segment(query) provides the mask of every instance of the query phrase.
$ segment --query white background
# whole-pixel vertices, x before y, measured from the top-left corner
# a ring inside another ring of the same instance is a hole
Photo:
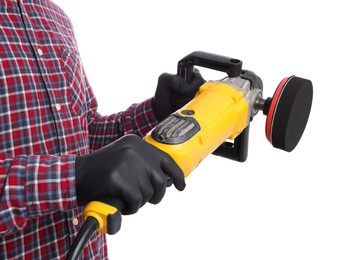
[[[178,192],[173,188],[168,189],[163,201],[158,205],[146,205],[136,215],[124,217],[121,231],[116,235],[108,238],[110,259],[130,260],[135,259],[256,259],[358,259],[358,213],[357,126],[358,17],[354,1],[276,1],[209,1],[124,1],[56,0],[73,21],[81,54],[87,74],[100,104],[99,109],[103,115],[126,109],[132,102],[139,102],[154,95],[158,76],[164,72],[176,72],[177,61],[192,51],[201,50],[234,57],[243,60],[245,68],[255,71],[264,80],[264,96],[271,96],[281,79],[292,74],[311,79],[314,86],[314,100],[310,118],[304,135],[295,151],[288,153],[274,149],[266,140],[264,131],[265,117],[259,114],[251,125],[249,158],[245,163],[238,163],[210,155],[187,179],[187,189],[183,192]],[[203,76],[207,79],[219,79],[222,75],[203,69]]]

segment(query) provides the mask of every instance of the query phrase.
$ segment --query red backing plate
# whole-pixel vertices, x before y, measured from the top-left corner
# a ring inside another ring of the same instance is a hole
[[[284,78],[280,83],[276,89],[276,90],[272,98],[272,102],[270,106],[266,121],[266,136],[269,142],[272,143],[272,131],[273,119],[276,111],[277,105],[281,96],[281,94],[285,88],[290,79],[295,76],[291,76],[291,77]]]

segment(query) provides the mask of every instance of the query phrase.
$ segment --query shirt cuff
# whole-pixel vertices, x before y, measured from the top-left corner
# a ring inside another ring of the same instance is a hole
[[[151,130],[157,125],[158,121],[153,111],[152,103],[152,99],[150,98],[139,104],[133,104],[126,112],[126,122],[124,125],[124,135],[133,133],[141,137],[143,137]]]
[[[28,156],[26,163],[26,178],[25,187],[26,205],[29,216],[37,216],[65,210],[73,208],[77,206],[75,176],[75,155],[64,155],[60,156],[44,155],[33,156]]]
[[[144,107],[144,111],[146,111],[147,116],[146,114],[148,124],[151,128],[155,127],[158,123],[158,120],[155,115],[153,108],[153,99],[155,98],[149,98],[142,103]]]

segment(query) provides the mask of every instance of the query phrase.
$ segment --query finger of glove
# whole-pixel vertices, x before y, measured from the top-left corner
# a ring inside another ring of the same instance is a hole
[[[177,75],[172,75],[171,82],[168,84],[170,84],[170,88],[178,95],[183,96],[193,96],[196,92],[197,91],[196,89],[191,87],[185,80],[185,79]]]
[[[177,110],[181,108],[185,105],[190,101],[192,100],[192,97],[176,97],[175,99],[171,100],[171,105],[175,111],[176,110]]]
[[[142,200],[141,207],[143,206],[155,196],[156,192],[152,182],[149,176],[150,175],[148,175],[141,177],[139,180],[139,188],[142,194]]]
[[[171,106],[170,102],[171,98],[171,92],[170,85],[172,81],[172,77],[173,75],[168,73],[164,73],[158,77],[158,83],[154,98],[153,106],[153,110],[156,117],[157,117],[158,121],[160,121],[167,117],[172,111],[170,106]]]
[[[160,86],[166,88],[174,84],[175,80],[175,77],[178,75],[168,73],[164,73],[160,75],[158,79],[158,86]]]
[[[168,175],[173,179],[173,182],[177,190],[182,191],[185,189],[186,183],[185,185],[184,173],[174,160],[168,155],[169,156],[164,157],[161,163],[161,166],[164,172]]]
[[[184,80],[186,79],[174,74],[164,73],[160,76],[159,81],[161,86],[167,88],[169,88],[173,91],[171,92],[177,93],[183,95],[188,94],[186,93],[191,93],[190,88],[190,87],[186,81]]]
[[[182,77],[175,74],[164,73],[159,77],[158,82],[158,86],[164,88],[169,86],[173,91],[180,95],[193,97],[198,90],[199,88],[205,81],[202,77],[199,71],[200,70],[195,69],[195,70],[192,77],[189,82],[189,83],[183,78]]]
[[[199,89],[200,86],[205,83],[205,81],[202,77],[199,71],[196,69],[193,74],[192,78],[187,82],[181,77],[177,75],[174,76],[176,76],[174,80],[173,89],[178,95],[193,98]]]
[[[142,205],[142,203],[143,199],[141,190],[137,187],[138,188],[129,188],[128,186],[128,190],[123,192],[122,196],[120,197],[125,203],[125,207],[122,212],[123,215],[130,215],[136,213]]]
[[[157,204],[162,200],[164,196],[166,191],[167,181],[167,177],[161,169],[153,169],[151,174],[149,174],[153,177],[151,179],[154,190],[154,192],[152,196],[149,200],[149,202],[153,204]]]
[[[193,73],[193,75],[189,81],[189,83],[190,85],[198,88],[203,84],[205,83],[205,80],[204,79],[200,73],[201,72],[197,69],[195,69]]]
[[[144,187],[146,189],[143,191],[149,191],[150,188],[152,193],[150,198],[144,198],[145,202],[148,201],[151,203],[156,204],[160,202],[164,196],[166,191],[167,181],[167,177],[160,166],[162,159],[168,156],[167,154],[156,147],[146,142],[142,138],[137,138],[134,140],[136,143],[136,147],[140,149],[140,152],[145,162],[146,166],[146,173],[144,178],[144,176],[139,179],[140,187]]]

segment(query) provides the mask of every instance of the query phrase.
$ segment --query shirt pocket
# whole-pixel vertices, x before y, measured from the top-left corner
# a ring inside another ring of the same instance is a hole
[[[86,104],[86,82],[82,64],[79,54],[77,50],[73,48],[64,48],[59,50],[61,53],[61,60],[63,68],[66,85],[66,90],[67,101],[69,105],[72,114],[76,116],[83,117],[87,111]]]

